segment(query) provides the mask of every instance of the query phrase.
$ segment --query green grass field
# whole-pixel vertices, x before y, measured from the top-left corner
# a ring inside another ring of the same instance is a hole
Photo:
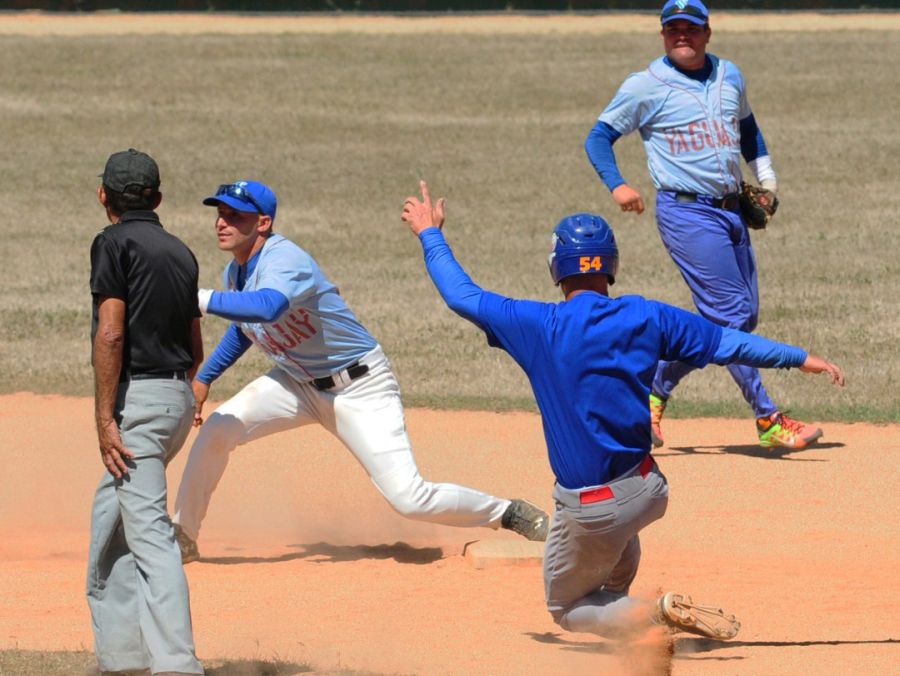
[[[215,246],[212,211],[199,203],[217,184],[246,177],[269,182],[281,197],[276,228],[308,249],[340,287],[359,317],[381,341],[396,367],[408,405],[502,409],[533,408],[528,383],[508,357],[487,347],[481,333],[445,308],[424,273],[418,244],[398,218],[402,202],[423,176],[448,202],[447,235],[476,282],[501,293],[547,300],[558,298],[545,267],[551,228],[563,215],[579,209],[607,214],[617,232],[622,258],[616,294],[637,293],[692,308],[688,292],[660,243],[651,209],[641,217],[620,214],[584,156],[582,141],[621,81],[661,52],[657,35],[338,35],[253,36],[0,37],[5,64],[0,74],[1,200],[6,215],[0,320],[0,390],[90,395],[88,251],[92,237],[106,223],[94,194],[107,154],[131,146],[151,152],[162,166],[164,223],[191,246],[201,263],[201,284],[217,287],[226,257]],[[894,384],[900,377],[897,341],[900,331],[897,163],[900,138],[895,122],[900,96],[892,71],[879,64],[900,62],[900,43],[895,32],[714,33],[710,51],[738,62],[749,81],[749,94],[779,174],[781,209],[767,232],[755,234],[762,302],[759,332],[780,340],[802,344],[844,365],[849,385],[840,391],[821,378],[782,372],[765,374],[765,381],[779,405],[812,419],[899,421],[900,407]],[[748,415],[745,403],[725,369],[711,367],[685,381],[671,410],[676,415]],[[631,135],[616,144],[622,173],[649,198],[652,194],[640,140]],[[267,367],[263,358],[249,354],[213,388],[212,399],[222,399]],[[226,327],[223,319],[204,320],[208,351]]]

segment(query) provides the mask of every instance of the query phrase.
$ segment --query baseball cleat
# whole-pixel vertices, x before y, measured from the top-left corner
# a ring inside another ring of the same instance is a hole
[[[718,640],[728,640],[734,638],[739,632],[741,624],[733,615],[726,615],[722,609],[711,607],[695,605],[690,597],[675,593],[669,592],[658,599],[657,603],[658,615],[657,620],[665,624],[675,631],[683,631]]]
[[[175,537],[179,547],[183,564],[187,564],[196,561],[200,559],[198,548],[195,541],[193,540],[184,532],[179,524],[174,523]]]
[[[651,437],[654,448],[658,448],[664,445],[664,442],[661,431],[661,422],[667,403],[667,399],[661,397],[651,392],[649,396],[649,402],[651,425]]]
[[[782,447],[796,449],[801,449],[813,443],[821,437],[823,433],[820,428],[795,420],[779,412],[775,412],[770,417],[757,419],[756,423],[760,446],[766,447]]]
[[[513,499],[501,518],[502,527],[513,531],[532,541],[546,541],[549,524],[549,518],[548,514],[530,502],[520,499]]]

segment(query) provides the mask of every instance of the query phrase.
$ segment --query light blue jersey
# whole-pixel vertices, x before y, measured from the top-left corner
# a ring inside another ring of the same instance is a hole
[[[377,342],[360,323],[344,301],[335,285],[326,278],[315,261],[307,252],[281,235],[273,234],[266,241],[253,268],[241,287],[238,282],[239,264],[234,260],[225,268],[224,283],[226,290],[255,291],[261,289],[274,289],[285,296],[289,303],[288,309],[272,322],[239,322],[242,332],[256,344],[281,368],[301,382],[326,376],[346,367],[358,360],[377,346]]]
[[[737,66],[728,60],[709,55],[713,70],[708,80],[700,81],[689,78],[670,65],[665,56],[653,61],[646,70],[629,76],[598,119],[624,135],[639,129],[647,153],[649,172],[656,189],[719,196],[740,191],[741,167],[740,121],[751,115],[743,76]]]

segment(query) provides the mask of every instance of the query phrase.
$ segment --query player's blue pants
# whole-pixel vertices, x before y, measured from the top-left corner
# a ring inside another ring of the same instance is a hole
[[[699,314],[720,325],[750,332],[757,326],[759,301],[755,259],[748,231],[738,212],[713,207],[700,197],[697,202],[679,202],[673,192],[661,191],[657,194],[656,210],[658,227],[663,242],[689,288]],[[726,366],[757,417],[769,416],[777,410],[762,384],[757,368],[733,364]],[[666,399],[682,379],[695,368],[687,363],[660,361],[654,378],[653,391]]]

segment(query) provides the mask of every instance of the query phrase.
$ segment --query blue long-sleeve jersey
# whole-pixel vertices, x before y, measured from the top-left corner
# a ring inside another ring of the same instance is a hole
[[[430,228],[420,235],[429,274],[449,307],[484,330],[490,345],[506,350],[527,374],[540,411],[551,467],[560,485],[572,489],[603,484],[632,468],[648,453],[651,446],[648,400],[651,384],[659,359],[680,360],[702,367],[709,363],[741,363],[761,367],[797,367],[808,357],[804,350],[718,326],[693,313],[634,295],[614,299],[594,292],[581,292],[565,302],[553,303],[511,299],[479,288],[459,265],[439,228]]]

